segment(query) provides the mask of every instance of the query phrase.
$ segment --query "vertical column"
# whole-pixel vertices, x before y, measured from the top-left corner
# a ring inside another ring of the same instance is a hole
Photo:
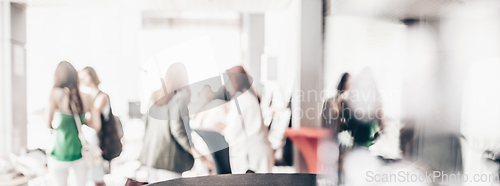
[[[11,21],[11,71],[12,111],[12,142],[12,152],[17,154],[18,153],[27,146],[27,111],[26,78],[26,54],[25,50],[26,36],[26,9],[24,4],[10,3]]]
[[[11,65],[10,61],[11,57],[10,42],[10,1],[0,1],[0,68],[0,152],[4,153],[11,151],[11,127],[12,123],[11,94]]]
[[[0,4],[0,90],[0,152],[8,152],[19,153],[22,148],[26,148],[27,142],[26,127],[27,123],[26,104],[26,73],[25,50],[24,45],[26,41],[26,21],[25,6],[22,4],[12,3],[9,1],[1,1]]]
[[[261,57],[264,52],[265,36],[265,18],[264,14],[245,14],[243,18],[243,29],[244,35],[246,42],[246,53],[244,61],[249,72],[252,77],[257,90],[261,91]]]
[[[294,97],[293,95],[292,106],[293,116],[292,121],[293,127],[319,127],[321,120],[320,115],[321,111],[322,99],[320,96],[323,89],[323,34],[322,30],[323,10],[323,0],[300,0],[299,17],[299,61],[297,75],[297,82]],[[308,172],[307,167],[303,158],[296,147],[294,149],[294,164],[298,172]]]
[[[321,120],[319,114],[321,111],[322,98],[320,96],[323,89],[323,44],[322,21],[323,18],[322,11],[323,0],[302,0],[300,10],[300,49],[299,76],[298,87],[301,95],[299,95],[302,100],[300,100],[300,109],[302,113],[302,117],[300,119],[300,127],[319,127]]]

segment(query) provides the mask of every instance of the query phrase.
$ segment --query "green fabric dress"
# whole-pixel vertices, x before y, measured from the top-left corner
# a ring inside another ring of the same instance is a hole
[[[55,133],[56,139],[54,147],[50,155],[57,160],[62,161],[73,161],[82,158],[81,150],[82,148],[81,142],[78,136],[78,131],[74,119],[73,115],[57,112],[54,114],[54,118],[53,122],[58,123],[58,127],[55,129]],[[82,124],[85,122],[85,115],[81,114],[80,117]]]

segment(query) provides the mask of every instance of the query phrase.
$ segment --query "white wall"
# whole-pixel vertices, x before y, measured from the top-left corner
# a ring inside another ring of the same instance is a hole
[[[161,29],[159,30],[146,30],[140,33],[139,41],[139,60],[143,61],[141,85],[141,112],[145,113],[148,109],[149,99],[152,92],[161,88],[160,78],[164,78],[168,68],[172,63],[181,62],[186,65],[189,82],[193,83],[217,76],[232,66],[241,65],[240,36],[239,29],[201,30],[197,29],[181,30],[173,30]],[[194,90],[192,86],[193,95],[197,95],[198,90]],[[219,87],[212,87],[213,91],[217,91]]]
[[[265,52],[266,56],[276,58],[277,64],[277,83],[282,86],[285,97],[289,98],[291,95],[297,81],[299,59],[300,55],[298,54],[300,46],[299,43],[299,13],[300,1],[294,0],[285,8],[280,10],[273,10],[265,13]]]
[[[206,37],[210,40],[211,49],[215,59],[218,71],[222,72],[235,65],[241,65],[240,32],[238,29],[212,29],[208,30],[196,29],[192,29],[186,30],[182,29],[176,30],[170,29],[159,29],[155,30],[145,30],[140,33],[138,45],[138,60],[144,62],[163,51],[176,46],[184,42],[187,42],[197,38]],[[192,51],[192,55],[196,55],[196,51]],[[205,63],[205,61],[200,61],[200,63]]]
[[[11,143],[12,119],[12,109],[11,82],[11,54],[10,29],[11,31],[10,22],[10,2],[6,1],[0,1],[0,152],[6,152],[10,151],[12,147]]]
[[[48,95],[52,87],[55,68],[60,61],[65,60],[71,62],[78,71],[86,66],[91,66],[95,68],[102,82],[101,88],[110,95],[114,111],[119,115],[127,114],[127,101],[137,99],[138,73],[141,65],[137,58],[137,36],[141,28],[139,12],[120,8],[82,8],[64,7],[62,8],[28,8],[27,64],[28,84],[28,114],[43,108],[48,104]]]

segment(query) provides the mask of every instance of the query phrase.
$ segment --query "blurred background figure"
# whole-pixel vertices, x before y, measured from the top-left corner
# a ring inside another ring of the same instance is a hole
[[[350,87],[348,96],[346,98],[346,108],[342,111],[345,116],[345,129],[352,137],[352,147],[341,153],[342,161],[340,168],[341,176],[340,180],[349,185],[355,185],[366,182],[365,176],[368,171],[377,172],[382,164],[378,157],[371,155],[368,147],[374,144],[380,132],[383,125],[383,116],[379,93],[373,75],[369,69],[363,69],[354,79]]]
[[[212,90],[210,85],[205,85],[201,91],[198,94],[199,101],[193,107],[194,112],[193,121],[191,121],[191,127],[198,129],[215,130],[216,123],[225,123],[225,117],[228,111],[228,106],[225,100],[215,99],[215,94]]]
[[[228,144],[220,134],[216,130],[215,126],[224,125],[219,123],[225,123],[228,107],[225,100],[215,99],[215,95],[210,86],[206,83],[198,94],[198,102],[190,104],[190,113],[192,110],[190,125],[193,130],[192,134],[192,138],[195,148],[199,151],[201,155],[214,162],[215,166],[211,168],[206,166],[205,164],[198,159],[195,160],[195,164],[193,168],[196,176],[231,173],[228,161]],[[225,167],[223,162],[227,162]]]
[[[384,116],[382,104],[379,91],[373,73],[369,68],[366,68],[360,72],[353,81],[350,87],[349,94],[347,98],[347,111],[350,112],[346,120],[347,129],[353,137],[355,146],[362,146],[367,147],[371,146],[373,141],[380,135],[379,133],[383,131],[384,125]]]
[[[103,158],[108,161],[120,155],[122,148],[120,133],[118,127],[122,128],[117,118],[113,115],[109,97],[106,93],[102,92],[99,88],[100,81],[95,70],[91,67],[86,67],[78,73],[80,84],[84,91],[86,89],[94,101],[94,107],[100,113],[101,123],[102,123],[100,127],[96,128],[97,136],[101,150],[103,151]],[[109,172],[109,162],[106,162],[106,165],[103,164],[96,167],[92,167],[90,170],[90,177],[96,186],[101,186],[105,185],[103,178],[106,172]]]
[[[338,134],[347,129],[347,122],[350,116],[347,109],[348,93],[351,76],[347,72],[342,75],[336,88],[337,92],[335,97],[327,99],[323,104],[321,119],[323,128],[327,128],[331,130],[331,137],[321,142],[318,155],[320,167],[326,167],[324,171],[328,179],[335,183],[339,182],[343,171],[339,169],[343,164],[343,156],[345,153],[345,149],[350,147],[348,142],[344,140],[342,144],[339,143]]]
[[[346,96],[348,93],[350,81],[350,73],[344,73],[341,78],[337,86],[337,94],[335,97],[327,99],[323,104],[322,115],[322,127],[332,129],[333,133],[333,139],[336,140],[336,133],[343,131],[345,127],[345,122],[346,124],[345,118],[350,116],[344,117],[343,112],[346,106],[346,103],[348,96]]]
[[[219,123],[218,129],[225,138],[230,147],[230,159],[231,169],[233,174],[240,174],[248,172],[265,173],[271,172],[274,164],[273,152],[268,139],[268,130],[263,123],[259,102],[259,98],[256,93],[252,88],[251,80],[242,66],[237,66],[227,70],[227,77],[225,87],[232,101],[228,103],[230,108],[227,114],[227,118],[226,123]]]
[[[68,176],[70,168],[75,176],[75,183],[79,186],[84,186],[86,182],[87,169],[81,153],[82,145],[78,135],[78,130],[72,112],[80,113],[80,117],[83,124],[85,121],[85,113],[88,109],[91,113],[91,119],[92,123],[88,125],[96,130],[100,129],[101,122],[99,117],[100,113],[93,105],[93,99],[89,96],[79,91],[79,84],[77,72],[69,62],[63,61],[57,67],[54,77],[54,86],[51,92],[49,100],[49,108],[47,113],[48,121],[48,127],[54,130],[56,138],[55,144],[48,158],[48,166],[50,171],[53,175],[54,184],[62,186],[68,184]],[[76,104],[77,111],[71,110],[70,104]]]
[[[204,162],[211,164],[204,156],[201,156],[193,146],[190,135],[188,105],[190,100],[191,94],[188,84],[187,70],[183,64],[179,63],[174,63],[168,69],[165,78],[163,88],[155,92],[151,97],[152,104],[146,119],[146,131],[141,154],[139,159],[148,169],[148,182],[152,183],[181,177],[181,173],[192,168],[194,161],[194,157],[199,158]]]

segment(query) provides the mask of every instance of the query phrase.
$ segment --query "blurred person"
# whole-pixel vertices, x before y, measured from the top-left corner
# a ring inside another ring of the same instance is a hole
[[[384,126],[384,114],[379,92],[372,71],[368,68],[366,68],[359,73],[350,86],[349,94],[346,99],[346,107],[344,110],[348,116],[346,119],[347,131],[351,132],[354,142],[353,140],[354,145],[368,147],[372,145],[375,140],[383,130]]]
[[[189,126],[189,115],[188,106],[191,96],[191,92],[188,83],[187,71],[184,65],[180,63],[176,63],[171,65],[167,71],[163,88],[153,93],[151,100],[152,104],[146,119],[146,126],[142,151],[138,160],[148,168],[149,175],[148,182],[150,183],[168,180],[176,178],[180,178],[183,172],[191,169],[194,163],[194,157],[197,157],[209,167],[213,167],[213,163],[200,154],[194,147],[191,141],[191,130]]]
[[[94,101],[91,97],[79,91],[79,84],[77,72],[73,66],[67,60],[59,63],[56,69],[54,79],[54,85],[51,91],[49,101],[49,106],[47,114],[48,120],[48,127],[54,131],[56,139],[55,144],[48,158],[48,167],[53,176],[56,185],[61,186],[67,185],[68,179],[69,169],[72,169],[75,176],[76,186],[84,186],[86,182],[86,177],[87,169],[81,153],[82,145],[78,135],[78,130],[72,112],[70,104],[74,102],[83,124],[85,121],[85,112],[90,110],[92,123],[87,125],[93,128],[99,128],[101,122],[99,116],[99,111],[93,105]]]
[[[210,138],[207,139],[207,137],[203,138],[199,134],[200,131],[205,133],[210,132],[221,135],[215,132],[215,124],[221,122],[225,122],[225,118],[227,111],[226,101],[222,100],[215,99],[215,94],[212,90],[210,85],[206,84],[198,94],[198,101],[195,103],[191,103],[190,107],[190,111],[193,111],[195,113],[192,117],[190,121],[190,125],[192,129],[199,130],[198,132],[193,131],[191,135],[192,135],[192,140],[195,147],[198,151],[208,159],[213,162],[217,165],[217,161],[211,153],[215,151],[214,149],[210,150],[209,143],[217,143],[219,147],[224,147],[224,146]],[[200,176],[216,174],[219,170],[212,170],[208,167],[202,162],[198,159],[196,159],[193,168],[191,171],[193,175]],[[221,150],[220,148],[215,150]]]
[[[348,72],[343,73],[337,86],[337,93],[335,97],[327,99],[323,104],[322,111],[322,116],[321,120],[323,128],[331,129],[332,133],[330,138],[323,141],[321,143],[318,156],[321,166],[318,167],[325,167],[324,171],[328,176],[327,178],[334,182],[343,181],[339,179],[343,173],[341,169],[347,144],[339,144],[338,134],[347,128],[346,122],[349,117],[349,112],[345,112],[348,93],[351,77]]]
[[[235,104],[230,104],[229,109],[225,123],[219,123],[216,126],[217,130],[224,136],[229,145],[230,161],[231,169],[232,173],[239,174],[250,172],[265,173],[270,173],[274,164],[273,152],[270,144],[268,140],[268,128],[264,126],[259,105],[259,98],[256,93],[252,88],[249,78],[245,70],[240,65],[227,70],[227,73],[229,81],[225,84],[225,88],[231,99],[235,101]]]
[[[345,126],[345,114],[349,113],[343,113],[344,108],[345,110],[345,105],[349,87],[350,80],[351,78],[350,74],[346,72],[342,75],[339,83],[337,87],[337,95],[334,97],[326,100],[323,105],[322,114],[322,127],[331,129],[335,132],[333,137],[336,141],[336,133],[342,131]]]
[[[196,114],[193,117],[193,121],[191,121],[191,127],[193,128],[211,130],[215,130],[215,125],[218,123],[225,123],[225,117],[228,111],[228,106],[224,100],[215,99],[215,93],[211,89],[211,85],[205,85],[202,90],[198,93],[199,101],[196,105],[196,108],[192,108],[194,109]]]
[[[359,73],[349,87],[349,93],[346,98],[345,108],[342,110],[347,118],[345,118],[346,131],[351,134],[353,144],[352,148],[341,153],[342,162],[340,168],[342,173],[340,178],[347,185],[357,185],[362,183],[366,184],[366,173],[370,171],[377,173],[384,163],[376,157],[371,155],[368,148],[375,142],[383,128],[383,114],[380,99],[380,95],[377,88],[373,74],[370,69],[366,68]]]
[[[122,146],[120,142],[120,138],[118,135],[117,127],[115,122],[116,118],[113,116],[110,104],[109,95],[101,91],[99,88],[100,81],[95,70],[91,67],[86,67],[78,73],[80,81],[80,85],[84,87],[88,88],[90,95],[94,101],[94,108],[99,112],[99,116],[101,119],[101,125],[94,125],[97,135],[99,145],[103,152],[103,158],[108,161],[113,158],[107,157],[109,156],[113,157],[119,155],[122,149]],[[103,164],[96,167],[90,168],[90,176],[92,180],[96,186],[104,186],[105,184],[103,178],[105,174],[105,168]]]

